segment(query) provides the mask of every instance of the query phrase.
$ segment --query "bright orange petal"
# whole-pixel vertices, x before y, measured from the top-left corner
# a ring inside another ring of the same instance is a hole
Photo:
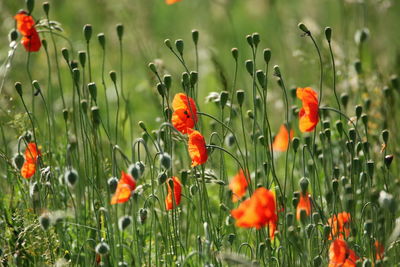
[[[40,154],[40,150],[37,147],[35,143],[32,142],[27,145],[24,155],[25,155],[25,161],[29,162],[33,162],[36,163],[37,159]]]
[[[202,134],[199,132],[195,130],[189,129],[188,134],[189,132],[188,151],[190,156],[192,160],[192,165],[190,166],[194,167],[203,164],[207,161],[208,157],[205,140]]]
[[[118,184],[116,191],[111,200],[111,204],[123,203],[128,201],[131,195],[132,190],[131,189],[127,184]]]
[[[302,107],[299,113],[299,128],[301,132],[309,132],[313,130],[317,125],[319,120],[318,111],[319,110],[318,103],[317,93],[309,87],[304,88],[297,88],[296,92],[297,96],[302,102]]]
[[[21,169],[21,173],[22,177],[28,179],[32,177],[35,174],[36,170],[36,164],[32,162],[25,161]]]
[[[297,220],[301,220],[300,219],[301,210],[305,210],[308,217],[311,213],[311,202],[308,193],[305,194],[301,194],[298,205],[297,204],[296,215]]]
[[[294,134],[293,129],[290,130],[290,137],[287,128],[283,123],[280,127],[278,134],[275,136],[274,141],[272,145],[273,150],[276,151],[283,152],[287,150],[289,145],[289,140],[292,139]]]
[[[242,169],[241,169],[237,175],[232,179],[229,185],[230,190],[231,188],[232,194],[232,201],[235,202],[239,201],[246,193],[246,191],[248,184],[246,178]]]
[[[174,208],[173,201],[175,198],[175,206],[177,206],[180,204],[181,198],[182,185],[180,181],[176,176],[169,178],[167,182],[168,188],[168,194],[165,200],[166,208],[168,210],[170,210]],[[170,180],[172,180],[174,185],[173,190],[171,187],[169,183]]]
[[[166,3],[170,5],[178,2],[182,0],[166,0]]]

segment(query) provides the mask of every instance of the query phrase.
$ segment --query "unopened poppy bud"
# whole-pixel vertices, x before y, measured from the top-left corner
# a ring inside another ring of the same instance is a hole
[[[362,267],[372,267],[372,263],[370,259],[364,259],[363,264],[362,262]]]
[[[354,128],[350,128],[348,133],[349,135],[350,141],[351,139],[354,143],[356,140],[357,134],[355,129]]]
[[[228,215],[225,219],[225,225],[228,226],[233,224],[234,222],[234,220],[231,215]]]
[[[22,84],[20,82],[16,82],[15,84],[15,88],[18,94],[22,97],[23,92],[22,89]]]
[[[165,183],[167,179],[168,178],[166,173],[165,172],[161,172],[160,174],[159,172],[158,179],[158,184],[161,185]]]
[[[112,177],[108,179],[107,183],[109,187],[110,193],[114,194],[116,190],[118,183],[118,179],[116,177]]]
[[[163,80],[163,82],[167,90],[169,90],[171,86],[172,82],[172,77],[169,75],[164,75]]]
[[[232,247],[232,245],[236,237],[236,235],[232,233],[228,235],[228,241]]]
[[[197,45],[199,38],[199,31],[195,29],[193,29],[192,32],[192,39],[194,44]]]
[[[300,221],[303,225],[307,223],[308,221],[308,217],[307,213],[305,209],[300,209]]]
[[[331,130],[328,128],[324,130],[324,134],[329,141],[331,137]]]
[[[309,182],[308,178],[304,177],[302,177],[299,182],[300,186],[301,189],[303,194],[307,194],[306,193],[308,189]]]
[[[324,120],[323,123],[323,129],[327,129],[330,128],[330,121],[328,120]]]
[[[70,68],[73,70],[76,68],[78,68],[78,64],[75,60],[71,60],[70,64]]]
[[[80,79],[80,72],[78,68],[75,68],[72,70],[73,74],[73,79],[75,84],[78,84]]]
[[[193,196],[197,193],[198,189],[197,185],[191,185],[189,189],[191,196]]]
[[[386,155],[384,159],[384,162],[387,168],[389,168],[393,160],[394,156],[392,155]]]
[[[275,65],[273,68],[274,72],[274,76],[275,75],[279,77],[281,77],[281,74],[280,69],[278,65]]]
[[[237,61],[239,54],[239,52],[237,48],[232,48],[231,51],[233,57],[235,61]]]
[[[49,228],[51,221],[48,213],[46,213],[48,212],[44,213],[39,217],[39,221],[40,225],[41,226],[43,230],[47,230]]]
[[[376,188],[372,188],[370,192],[369,193],[369,197],[371,202],[376,203],[377,203],[377,202],[379,198],[379,192]]]
[[[18,36],[18,32],[14,29],[12,30],[11,30],[9,34],[9,38],[10,42],[15,41],[17,40]]]
[[[250,75],[253,75],[254,68],[254,64],[252,60],[247,60],[246,59],[245,64],[246,69]]]
[[[389,131],[386,129],[382,131],[382,138],[385,144],[387,144],[389,139]]]
[[[63,111],[63,116],[65,123],[68,119],[68,117],[69,113],[67,109],[63,109],[62,113]]]
[[[110,70],[109,75],[113,83],[116,83],[117,77],[116,72],[115,71],[111,71]]]
[[[184,45],[184,41],[181,39],[179,39],[175,41],[175,46],[177,50],[181,56],[183,55]]]
[[[336,122],[336,127],[340,135],[341,136],[342,136],[343,130],[343,125],[342,121],[338,120]]]
[[[363,109],[361,105],[357,105],[355,108],[355,113],[358,120],[361,116]]]
[[[364,233],[369,236],[371,236],[373,229],[373,221],[369,220],[367,220],[364,224]]]
[[[354,63],[354,67],[358,75],[360,75],[362,72],[362,64],[360,60],[356,60]]]
[[[260,42],[260,37],[259,33],[253,33],[252,36],[253,42],[255,46],[256,48]]]
[[[165,96],[165,89],[163,84],[159,83],[158,83],[156,87],[157,87],[157,90],[159,94],[163,97]]]
[[[169,49],[172,49],[172,44],[170,39],[166,39],[165,38],[164,43]]]
[[[264,135],[260,135],[258,138],[259,141],[262,146],[266,146],[265,139]]]
[[[292,140],[292,146],[295,153],[297,152],[300,142],[300,139],[298,137],[294,137]]]
[[[348,103],[349,97],[347,93],[342,93],[340,97],[341,102],[344,107],[346,108]]]
[[[265,75],[263,71],[262,70],[258,70],[256,73],[256,76],[259,83],[262,88],[265,88]]]
[[[318,223],[320,219],[320,214],[317,212],[313,212],[312,215],[312,219],[314,224],[318,224]]]
[[[313,262],[313,266],[316,267],[320,267],[322,263],[322,257],[320,255],[316,255],[318,256],[314,257]]]
[[[308,28],[306,27],[304,23],[300,22],[298,25],[298,28],[304,32],[304,33],[309,34],[310,34],[310,32]]]
[[[188,73],[187,72],[183,72],[185,73],[182,73],[182,81],[185,86],[189,86],[190,82],[190,77]]]
[[[338,191],[339,183],[337,179],[333,179],[332,182],[332,189],[334,193],[337,193]]]
[[[80,105],[83,113],[87,113],[88,105],[88,101],[85,99],[83,99],[80,101]]]
[[[250,46],[251,47],[252,47],[254,43],[253,44],[253,39],[251,35],[246,35],[246,39],[248,43]]]
[[[367,181],[367,174],[365,172],[361,172],[360,175],[360,183],[361,185],[365,185]]]
[[[331,41],[332,29],[330,27],[326,27],[325,30],[325,35],[326,39],[328,42],[329,44]]]
[[[145,223],[147,219],[148,213],[147,209],[143,208],[141,208],[138,213],[139,217],[138,215],[139,223],[143,224]]]
[[[391,81],[391,85],[394,89],[399,90],[400,88],[400,83],[399,79],[397,75],[392,75],[390,78]]]
[[[121,41],[122,41],[123,36],[124,32],[124,26],[121,24],[117,24],[116,27],[117,34],[120,42]]]
[[[105,49],[105,43],[106,41],[104,33],[100,33],[97,35],[98,41],[103,50]]]
[[[91,39],[93,30],[92,26],[93,25],[88,24],[84,25],[83,30],[84,36],[86,40],[87,43],[89,43],[90,39]]]
[[[319,134],[319,136],[322,144],[323,143],[325,142],[325,136],[324,132],[320,131]]]
[[[364,113],[364,114],[361,115],[361,119],[363,123],[367,128],[368,124],[368,115]]]
[[[242,107],[244,101],[245,93],[243,90],[240,90],[236,91],[237,98],[239,106]]]
[[[267,49],[264,49],[263,52],[264,61],[268,64],[270,62],[271,56],[271,51],[268,47]]]
[[[167,153],[163,153],[160,158],[160,163],[163,168],[167,170],[171,167],[171,158],[169,154]]]
[[[341,177],[342,186],[345,187],[345,186],[348,182],[348,178],[344,176]]]
[[[364,29],[358,30],[355,34],[355,40],[357,44],[360,44],[364,42],[368,39],[369,35],[369,30],[366,28],[362,28]]]
[[[292,226],[294,222],[294,214],[292,212],[288,212],[286,215],[286,222],[288,226]]]
[[[308,224],[305,228],[306,234],[308,238],[311,238],[312,237],[312,233],[315,227],[313,224]],[[307,220],[307,213],[306,216],[305,220]],[[303,211],[302,209],[301,211]]]
[[[131,223],[132,221],[132,217],[126,215],[121,217],[120,217],[118,221],[118,226],[120,230],[121,231],[125,230]]]
[[[61,51],[62,55],[66,62],[69,62],[69,50],[66,48],[62,48]]]
[[[17,169],[21,169],[25,161],[24,156],[21,154],[19,153],[15,155],[13,159],[14,164]]]
[[[229,93],[226,91],[222,91],[220,94],[220,104],[222,108],[224,108],[227,102],[229,97]]]
[[[78,179],[78,174],[75,169],[71,168],[69,168],[65,171],[64,176],[65,181],[69,187],[73,188],[75,185]]]
[[[250,119],[254,119],[254,114],[252,110],[248,110],[247,113],[247,115]]]
[[[145,169],[145,164],[141,161],[137,161],[135,164],[137,165],[140,171],[140,175],[143,176]]]
[[[340,171],[339,167],[335,166],[333,169],[333,177],[337,179],[339,178]]]
[[[84,51],[79,51],[78,54],[80,63],[84,69],[85,66],[86,60],[86,52]]]
[[[299,202],[299,198],[297,197],[293,197],[292,200],[292,204],[294,208],[296,208]]]
[[[98,100],[97,99],[97,87],[95,83],[93,82],[88,84],[88,89],[90,94],[94,101]]]
[[[108,254],[108,253],[110,249],[108,244],[103,241],[101,241],[95,248],[96,253],[101,254],[99,255],[103,255]]]
[[[155,64],[152,62],[151,61],[148,65],[149,69],[154,73],[156,74],[157,73],[157,69]]]
[[[138,124],[141,129],[146,132],[147,132],[147,130],[144,122],[143,121],[139,121]]]
[[[28,14],[31,14],[34,8],[35,1],[33,0],[26,0],[26,5],[28,12]]]
[[[353,192],[352,185],[350,184],[345,184],[344,186],[345,190],[345,194],[351,194]]]
[[[91,109],[93,124],[97,126],[98,125],[101,123],[100,111],[98,107],[96,106],[92,106]]]
[[[190,82],[191,86],[193,86],[197,83],[198,79],[198,72],[194,71],[191,71],[190,74]]]
[[[139,166],[138,167],[136,163],[135,164],[131,164],[128,168],[128,173],[135,179],[139,179],[141,175],[140,169]]]
[[[44,2],[42,5],[42,7],[46,15],[47,17],[49,13],[50,6],[49,2]]]

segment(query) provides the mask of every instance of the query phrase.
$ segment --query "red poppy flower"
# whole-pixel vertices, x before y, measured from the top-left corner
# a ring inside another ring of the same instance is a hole
[[[345,240],[339,238],[333,241],[330,246],[329,253],[329,267],[352,267],[356,266],[356,262],[359,257],[358,257],[354,251],[349,248]]]
[[[31,178],[35,173],[36,171],[36,166],[38,157],[41,155],[40,151],[37,147],[35,143],[32,142],[27,145],[24,156],[25,156],[25,160],[23,165],[21,169],[21,176],[27,179]]]
[[[170,5],[178,2],[182,0],[166,0],[166,3]]]
[[[311,203],[310,198],[308,193],[303,194],[302,192],[296,209],[296,216],[297,220],[301,220],[300,219],[301,210],[305,210],[308,217],[311,213]]]
[[[188,129],[189,139],[188,144],[188,148],[189,154],[192,160],[192,162],[191,166],[194,167],[203,164],[207,161],[208,157],[205,140],[203,136],[200,132],[197,131],[192,129]]]
[[[319,120],[318,113],[319,108],[318,103],[317,93],[309,87],[304,88],[297,88],[297,96],[302,102],[302,107],[299,113],[299,127],[301,132],[309,132],[313,130],[317,125]]]
[[[280,127],[278,134],[275,137],[273,142],[272,147],[274,151],[282,152],[287,151],[289,144],[289,140],[292,139],[294,134],[293,129],[290,130],[290,136],[288,130],[285,124],[282,124]]]
[[[130,175],[122,171],[121,173],[121,177],[118,183],[116,191],[113,196],[111,200],[111,204],[123,203],[129,200],[131,193],[136,187],[136,182],[134,178]]]
[[[374,244],[375,248],[375,259],[378,260],[382,260],[384,256],[384,247],[380,242],[376,240]]]
[[[193,99],[189,97],[182,93],[175,94],[175,96],[172,103],[172,107],[174,111],[172,115],[172,123],[175,128],[182,133],[185,134],[187,133],[189,128],[193,128],[198,121],[196,105]]]
[[[35,26],[35,22],[32,16],[28,15],[25,11],[22,11],[17,14],[14,18],[17,22],[17,28],[18,30],[21,34],[23,36],[21,42],[25,48],[25,50],[31,52],[38,52],[41,46],[41,43],[38,32],[36,30]]]
[[[229,185],[229,187],[232,192],[232,201],[235,202],[239,201],[246,193],[246,191],[248,184],[246,178],[242,169],[241,169],[237,175],[232,179]]]
[[[256,189],[251,197],[240,204],[238,208],[231,211],[231,215],[236,219],[236,226],[240,227],[249,228],[254,227],[258,229],[267,225],[269,226],[270,237],[273,239],[278,217],[277,218],[275,196],[273,192],[265,188],[261,187],[261,188]]]
[[[168,193],[166,198],[165,201],[167,211],[172,209],[180,204],[181,198],[182,185],[180,181],[177,177],[173,176],[167,180],[168,189]],[[173,188],[171,188],[170,181],[174,182],[173,183]],[[175,199],[175,203],[174,205],[174,201]]]
[[[350,213],[344,212],[337,214],[337,216],[335,215],[328,219],[328,224],[331,228],[331,234],[329,237],[330,240],[336,237],[341,238],[348,237],[350,234],[350,224],[351,218]]]

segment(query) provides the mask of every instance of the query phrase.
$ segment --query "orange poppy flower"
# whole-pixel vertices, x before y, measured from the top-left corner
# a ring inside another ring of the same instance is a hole
[[[305,210],[308,217],[311,213],[311,201],[309,196],[308,193],[303,194],[302,192],[296,209],[296,216],[297,220],[301,220],[300,219],[301,210]]]
[[[21,169],[21,176],[27,179],[31,178],[35,173],[36,171],[36,166],[38,157],[41,155],[40,150],[39,150],[34,142],[32,142],[27,145],[24,155],[25,159],[24,163]]]
[[[173,176],[167,180],[168,189],[168,193],[166,199],[165,198],[166,209],[169,210],[173,209],[174,207],[179,205],[181,200],[181,197],[182,185],[180,181],[177,177]],[[170,185],[170,181],[173,181],[173,190]],[[175,206],[174,203],[173,204],[174,201],[172,200],[175,200]]]
[[[350,234],[350,224],[351,218],[350,213],[344,212],[337,214],[337,216],[335,215],[328,219],[328,224],[331,228],[331,233],[329,237],[330,240],[334,238],[335,237],[341,238],[345,237],[347,238]]]
[[[356,266],[356,262],[359,258],[354,251],[349,248],[346,242],[342,239],[336,239],[331,243],[329,251],[329,267],[351,267]]]
[[[282,152],[287,151],[289,144],[289,140],[293,138],[294,134],[293,129],[290,130],[290,135],[287,128],[285,124],[282,124],[280,127],[278,134],[275,137],[273,142],[272,147],[274,151]]]
[[[229,187],[232,192],[232,201],[235,202],[239,201],[246,193],[246,191],[248,184],[246,178],[242,169],[241,169],[238,174],[234,176],[229,185]]]
[[[123,203],[129,200],[131,193],[136,187],[136,182],[134,178],[130,175],[122,171],[121,173],[121,177],[118,183],[117,188],[111,200],[111,204]]]
[[[380,242],[376,240],[374,244],[375,248],[375,259],[378,260],[382,260],[384,256],[384,247]]]
[[[313,130],[317,125],[319,120],[318,113],[319,108],[318,103],[317,93],[309,87],[305,88],[297,88],[296,92],[297,96],[302,102],[302,107],[299,113],[299,127],[301,132],[309,132]]]
[[[197,131],[192,129],[188,129],[189,139],[188,144],[188,148],[189,154],[192,160],[192,162],[191,166],[194,167],[203,164],[207,161],[208,157],[205,140],[203,136],[200,132]]]
[[[176,3],[182,0],[166,0],[166,3],[169,5]]]
[[[41,46],[41,42],[37,31],[35,27],[35,22],[32,16],[28,15],[25,11],[22,11],[15,15],[14,18],[17,22],[17,28],[18,30],[21,34],[23,36],[21,42],[25,48],[25,50],[31,52],[38,52]]]
[[[251,197],[240,204],[238,208],[231,211],[231,215],[236,219],[236,226],[240,227],[249,228],[254,227],[258,229],[267,225],[269,226],[270,236],[273,240],[278,218],[277,216],[275,196],[273,192],[265,188],[261,187],[261,188],[256,189]]]
[[[193,99],[189,97],[182,93],[175,94],[175,96],[172,103],[172,107],[174,111],[172,115],[172,123],[175,128],[182,133],[185,134],[187,133],[189,128],[193,128],[198,121],[196,105]]]

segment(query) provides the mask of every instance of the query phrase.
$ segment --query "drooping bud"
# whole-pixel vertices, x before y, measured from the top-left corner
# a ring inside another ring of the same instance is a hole
[[[69,187],[73,188],[78,180],[78,174],[76,170],[72,168],[68,167],[66,171],[65,170],[64,177],[65,181]]]
[[[132,221],[132,217],[127,215],[120,217],[118,221],[118,226],[120,230],[121,231],[125,230],[131,223]]]
[[[93,28],[92,30],[92,25],[88,24],[86,24],[85,26],[84,24],[83,30],[84,36],[87,43],[89,43],[92,36]]]

